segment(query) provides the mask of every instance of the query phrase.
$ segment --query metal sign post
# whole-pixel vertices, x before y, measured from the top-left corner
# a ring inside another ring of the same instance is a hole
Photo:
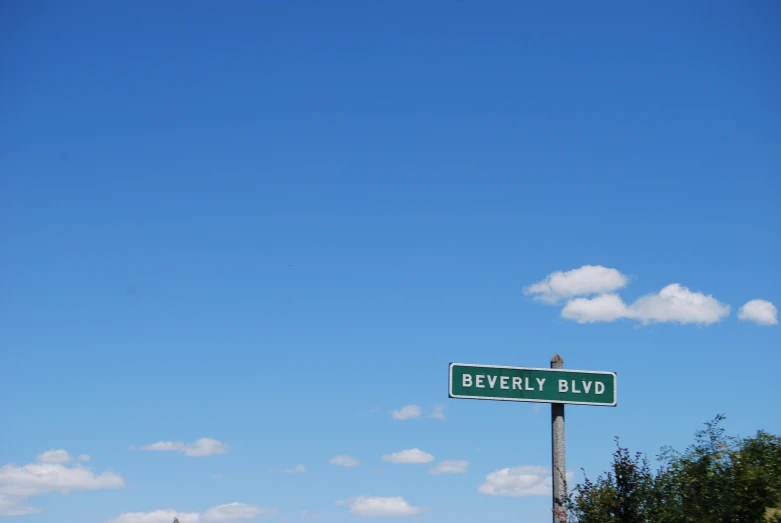
[[[566,483],[566,457],[565,446],[564,403],[551,403],[552,449],[552,501],[553,523],[565,523],[567,519],[565,502],[567,494]],[[550,365],[552,369],[562,369],[564,364],[560,355],[556,354],[551,360]]]

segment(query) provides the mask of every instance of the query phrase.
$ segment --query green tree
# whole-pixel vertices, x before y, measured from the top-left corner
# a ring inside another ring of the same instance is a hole
[[[706,429],[697,432],[694,443],[681,454],[665,447],[660,457],[665,464],[664,474],[671,487],[667,502],[676,506],[677,520],[683,523],[750,523],[767,521],[767,517],[775,517],[767,508],[776,507],[781,499],[781,438],[759,430],[755,436],[742,439],[726,436],[720,424],[725,416],[721,415],[706,424]]]
[[[720,424],[725,418],[721,414],[695,434],[695,442],[682,453],[664,447],[660,456],[661,467],[655,474],[650,469],[647,458],[641,453],[631,454],[617,443],[610,470],[600,475],[593,481],[587,477],[570,495],[568,507],[571,521],[582,523],[632,522],[643,523],[781,523],[781,438],[759,430],[755,436],[742,439],[726,436]]]
[[[636,523],[652,521],[651,517],[655,510],[655,478],[650,468],[647,458],[640,453],[631,454],[627,448],[621,447],[617,438],[610,471],[600,475],[593,481],[586,477],[583,484],[578,485],[569,503],[570,517],[581,523]]]

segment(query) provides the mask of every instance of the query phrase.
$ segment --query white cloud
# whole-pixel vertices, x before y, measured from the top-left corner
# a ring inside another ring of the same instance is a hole
[[[755,299],[748,302],[741,307],[738,314],[738,319],[746,321],[752,321],[759,324],[768,326],[778,324],[776,307],[769,301],[759,299]]]
[[[488,474],[484,482],[478,487],[478,491],[484,494],[495,496],[524,497],[531,496],[550,496],[552,491],[552,480],[549,467],[535,466],[520,466],[518,467],[501,469]],[[567,472],[568,483],[574,480],[574,472]]]
[[[420,418],[421,414],[421,408],[416,405],[408,405],[398,410],[392,411],[392,416],[394,420],[402,420]]]
[[[358,466],[360,462],[355,458],[351,456],[345,455],[341,455],[335,457],[330,460],[329,459],[329,463],[336,465],[347,467],[353,467]]]
[[[50,450],[42,453],[37,456],[36,459],[39,463],[52,464],[64,464],[69,463],[74,460],[67,451],[63,449],[56,450]]]
[[[626,286],[629,279],[614,268],[608,268],[601,266],[584,265],[580,268],[564,272],[560,271],[548,275],[544,280],[528,286],[524,290],[527,295],[533,295],[536,299],[548,303],[556,303],[563,299],[579,296],[585,296],[612,292]]]
[[[458,474],[467,472],[469,464],[467,460],[447,460],[439,463],[432,468],[429,472],[432,474]]]
[[[692,291],[676,283],[664,287],[658,294],[650,294],[640,298],[627,307],[618,295],[611,294],[600,295],[593,298],[577,298],[569,301],[561,312],[561,316],[581,323],[608,322],[623,318],[636,320],[645,324],[660,322],[689,323],[707,325],[719,322],[729,315],[730,307],[718,301],[710,295]]]
[[[365,495],[351,500],[336,502],[340,505],[348,505],[350,514],[358,516],[409,516],[417,514],[423,511],[423,508],[411,506],[403,497],[380,497]]]
[[[587,265],[570,271],[552,273],[544,280],[525,288],[525,293],[547,303],[557,303],[563,300],[568,300],[561,312],[561,316],[581,323],[610,322],[620,319],[633,319],[645,324],[660,322],[707,325],[719,322],[729,315],[730,307],[716,300],[713,296],[691,291],[678,283],[669,284],[656,294],[649,294],[628,305],[614,292],[628,285],[629,279],[616,269]],[[746,319],[752,319],[747,314]]]
[[[646,323],[657,322],[670,322],[704,324],[711,324],[719,321],[729,315],[730,307],[720,302],[711,296],[692,291],[676,283],[665,287],[657,294],[653,294],[642,297],[630,306],[631,317]]]
[[[124,513],[116,518],[109,520],[109,523],[171,523],[175,517],[181,523],[198,523],[201,519],[199,513],[184,513],[178,512],[172,509],[164,509],[143,513],[145,512]]]
[[[269,473],[275,473],[279,472],[284,474],[301,473],[306,472],[306,466],[300,464],[293,467],[285,469],[279,471],[275,469],[269,469]]]
[[[124,480],[118,475],[108,472],[97,475],[81,465],[66,466],[63,462],[72,461],[67,451],[47,451],[36,457],[40,462],[20,466],[8,464],[0,468],[0,515],[19,515],[41,511],[38,509],[24,506],[27,498],[58,491],[65,495],[74,490],[94,490],[124,487]]]
[[[434,456],[422,451],[417,448],[405,450],[382,456],[382,461],[407,464],[416,464],[429,463],[434,460]]]
[[[216,506],[204,512],[202,516],[205,521],[210,522],[229,522],[244,519],[248,519],[260,515],[269,515],[276,514],[277,511],[274,509],[234,502],[233,503]]]
[[[445,419],[444,411],[444,407],[441,405],[436,405],[433,412],[431,413],[429,417],[435,419],[436,419],[444,421]]]
[[[190,444],[186,444],[180,441],[162,441],[155,443],[142,446],[140,450],[151,451],[174,451],[182,453],[187,456],[196,457],[202,457],[227,453],[230,448],[227,444],[210,438],[202,438]]]
[[[591,298],[577,298],[569,301],[563,309],[561,313],[562,317],[576,321],[580,323],[605,322],[610,322],[617,319],[629,317],[629,311],[619,296],[612,294],[606,294]]]
[[[23,498],[14,498],[0,494],[0,516],[18,516],[41,512],[41,509],[25,506],[22,504]]]
[[[119,476],[108,471],[96,476],[92,471],[79,465],[68,467],[58,464],[29,464],[21,467],[10,464],[0,468],[0,494],[27,497],[57,491],[66,494],[73,490],[92,490],[116,488],[124,487],[124,480]]]
[[[80,455],[74,459],[67,450],[61,449],[53,449],[39,454],[36,458],[36,462],[47,464],[65,464],[74,461],[86,462],[90,460],[89,456],[85,454]]]
[[[272,515],[277,513],[276,509],[234,502],[213,507],[201,514],[194,512],[178,512],[172,509],[165,509],[147,512],[124,513],[113,519],[109,520],[109,523],[171,523],[175,517],[182,523],[194,523],[211,522],[226,523],[239,520],[253,518],[260,515]]]

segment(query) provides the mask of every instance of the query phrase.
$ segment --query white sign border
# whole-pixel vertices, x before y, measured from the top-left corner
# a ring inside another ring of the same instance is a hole
[[[493,401],[531,402],[536,403],[553,403],[613,407],[617,406],[617,373],[609,371],[599,371],[568,369],[559,369],[509,366],[451,362],[449,366],[448,393],[450,398],[461,399],[469,399]],[[453,394],[452,386],[453,366],[462,366],[522,370],[553,372],[565,372],[612,375],[614,380],[614,392],[612,404],[605,403],[585,402],[563,401],[532,399],[520,398],[492,398],[479,396],[459,395]]]

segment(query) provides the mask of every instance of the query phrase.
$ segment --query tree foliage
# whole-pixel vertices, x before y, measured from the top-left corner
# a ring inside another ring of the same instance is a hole
[[[725,416],[720,415],[695,434],[695,442],[681,453],[669,448],[663,448],[659,458],[661,465],[656,472],[652,471],[647,457],[640,453],[630,453],[628,449],[621,447],[617,438],[610,470],[593,480],[588,477],[571,492],[568,504],[569,522],[578,523],[781,523],[781,438],[759,430],[755,436],[740,439],[726,435],[720,425]]]

